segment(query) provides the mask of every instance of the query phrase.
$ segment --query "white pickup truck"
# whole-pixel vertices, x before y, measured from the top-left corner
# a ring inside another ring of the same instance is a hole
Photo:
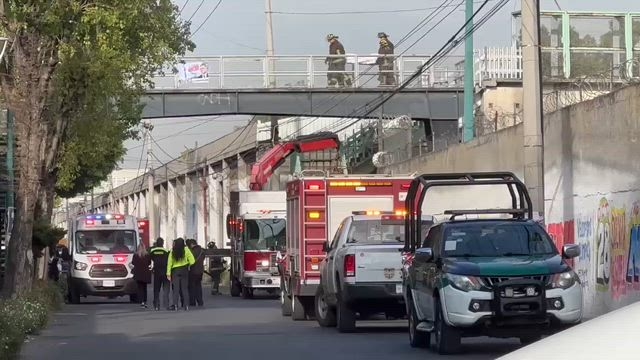
[[[321,279],[315,297],[315,317],[321,327],[337,327],[340,332],[351,332],[355,330],[356,313],[361,320],[375,314],[384,313],[389,318],[403,318],[406,314],[402,291],[402,258],[401,249],[404,245],[404,216],[392,213],[357,211],[341,222],[331,242],[325,243],[326,257],[320,265]],[[423,216],[423,234],[435,221],[432,216]]]

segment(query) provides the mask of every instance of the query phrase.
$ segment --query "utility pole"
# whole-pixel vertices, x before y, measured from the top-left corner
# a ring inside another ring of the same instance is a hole
[[[269,74],[268,79],[268,87],[275,87],[276,81],[275,76],[272,75],[274,71],[274,65],[273,61],[274,51],[273,30],[272,21],[272,0],[265,0],[266,27],[266,31],[267,49],[266,47],[267,54],[268,70]]]
[[[148,166],[147,171],[148,189],[146,198],[147,200],[147,217],[149,233],[149,240],[154,241],[156,237],[155,234],[155,184],[153,164],[153,151],[151,133],[153,126],[149,120],[145,120],[143,124],[145,131],[145,137],[147,145],[147,160]]]
[[[542,113],[539,33],[539,23],[540,7],[539,0],[522,0],[522,31],[523,79],[523,101],[524,159],[524,180],[533,201],[533,212],[544,222],[544,149]]]
[[[474,46],[472,29],[473,31],[473,20],[469,21],[473,17],[474,7],[474,0],[466,0],[465,7],[465,17],[468,22],[465,31],[469,34],[465,41],[465,58],[464,62],[465,66],[464,73],[464,122],[463,141],[466,142],[472,140],[475,134],[474,127],[475,124],[473,111],[474,105]]]

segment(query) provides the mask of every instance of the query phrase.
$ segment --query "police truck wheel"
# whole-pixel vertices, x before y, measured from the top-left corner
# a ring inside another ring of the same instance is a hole
[[[285,291],[284,289],[281,289],[280,293],[281,307],[281,311],[283,316],[291,316],[292,312],[292,304],[291,299]]]
[[[306,320],[306,312],[302,302],[301,302],[300,298],[294,295],[292,295],[292,319],[295,321]]]
[[[335,309],[327,303],[323,288],[322,286],[318,286],[315,296],[314,306],[315,312],[315,317],[318,323],[322,327],[335,327],[337,323],[336,320],[336,313]]]
[[[351,309],[338,297],[337,308],[337,328],[339,332],[344,333],[348,333],[356,331],[356,319],[355,312]]]
[[[431,334],[427,332],[419,331],[417,329],[418,321],[415,309],[411,299],[408,300],[410,301],[409,308],[408,320],[409,326],[409,334],[410,346],[418,348],[428,348],[430,344],[430,340]]]
[[[437,297],[435,300],[436,307],[435,326],[434,332],[435,336],[435,348],[439,354],[443,355],[448,354],[452,354],[458,352],[461,344],[461,337],[459,331],[455,328],[450,326],[444,321],[443,314],[443,310],[439,299]]]

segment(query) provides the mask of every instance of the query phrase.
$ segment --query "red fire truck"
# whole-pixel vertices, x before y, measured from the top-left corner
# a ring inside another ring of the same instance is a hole
[[[262,191],[277,168],[294,152],[305,153],[334,149],[339,149],[340,143],[338,136],[334,133],[324,132],[315,134],[301,136],[292,141],[280,143],[273,147],[252,166],[250,185],[251,191],[231,192],[230,205],[230,213],[227,217],[227,235],[231,242],[231,295],[235,297],[242,294],[244,298],[252,297],[254,290],[259,289],[274,293],[280,290],[280,281],[281,277],[276,256],[285,252],[286,228],[286,196],[284,191]]]
[[[149,227],[149,223],[147,219],[145,218],[138,218],[137,220],[138,224],[138,228],[139,236],[142,241],[147,249],[150,248]]]
[[[314,314],[313,303],[316,289],[320,281],[320,264],[325,256],[325,243],[333,237],[342,221],[355,210],[382,211],[393,211],[399,215],[404,215],[404,202],[412,177],[407,176],[365,175],[304,176],[287,183],[287,250],[285,258],[281,262],[281,295],[282,315],[287,316],[291,315],[294,320],[304,320]]]

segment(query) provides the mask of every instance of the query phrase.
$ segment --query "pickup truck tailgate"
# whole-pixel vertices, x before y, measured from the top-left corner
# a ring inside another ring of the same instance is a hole
[[[396,283],[402,280],[401,270],[402,266],[402,258],[400,250],[403,246],[392,244],[390,245],[353,245],[349,252],[355,255],[356,271],[355,281],[364,283],[369,282],[383,282]]]

